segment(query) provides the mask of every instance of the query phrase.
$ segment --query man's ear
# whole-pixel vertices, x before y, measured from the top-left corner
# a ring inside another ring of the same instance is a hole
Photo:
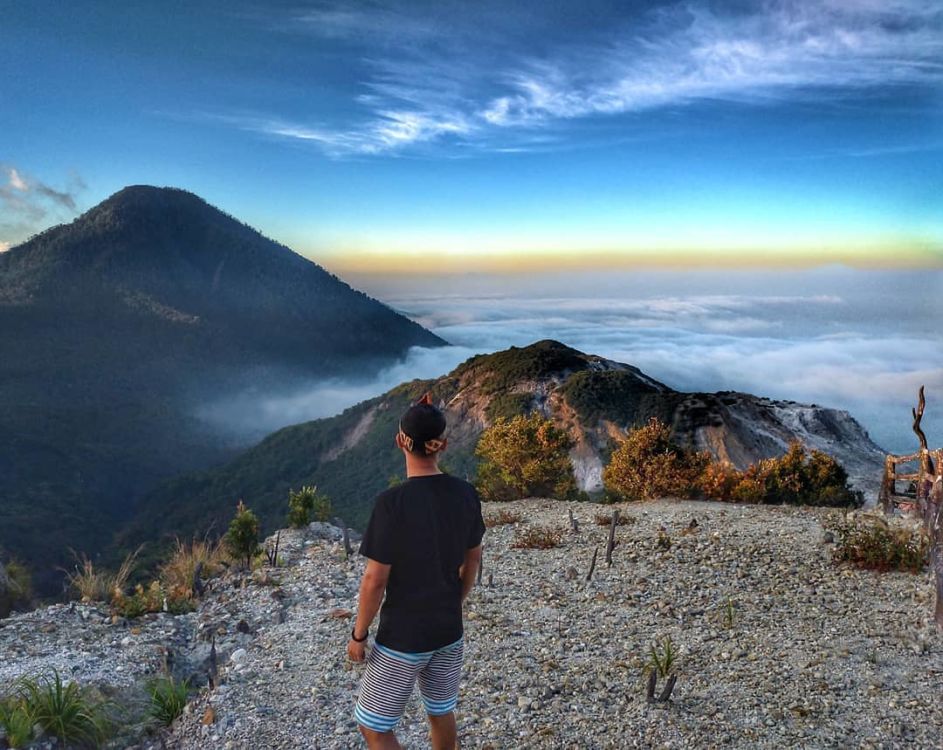
[[[446,439],[442,439],[440,450],[436,452],[440,453],[446,450],[448,445],[448,440]]]
[[[404,451],[405,447],[402,441],[402,437],[400,433],[397,433],[394,438],[395,445],[400,449]]]

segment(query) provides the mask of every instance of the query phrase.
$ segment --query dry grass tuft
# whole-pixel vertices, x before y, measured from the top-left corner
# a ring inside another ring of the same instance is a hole
[[[510,525],[515,524],[521,520],[521,514],[507,510],[500,510],[495,512],[486,514],[484,520],[486,527],[490,528],[503,525]]]
[[[560,529],[548,527],[530,527],[521,529],[516,532],[515,538],[511,546],[515,548],[528,549],[549,549],[559,546],[562,542],[563,534]]]
[[[126,557],[115,573],[101,568],[96,569],[95,565],[84,553],[80,556],[73,551],[73,555],[76,561],[76,568],[71,572],[66,572],[68,584],[83,601],[96,601],[109,602],[123,597],[125,587],[133,571],[136,560],[142,548],[140,547]]]
[[[201,578],[205,579],[214,577],[220,573],[227,556],[221,541],[212,542],[208,539],[194,539],[188,542],[183,542],[178,538],[175,543],[175,547],[169,559],[160,567],[160,583],[170,599],[190,599],[194,597],[193,585],[195,570],[201,565]]]

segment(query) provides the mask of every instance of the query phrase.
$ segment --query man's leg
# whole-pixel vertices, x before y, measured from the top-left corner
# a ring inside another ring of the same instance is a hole
[[[401,747],[393,733],[404,712],[408,700],[413,690],[417,675],[428,657],[394,651],[375,643],[369,654],[354,713],[357,722],[370,750],[393,750]]]
[[[360,730],[367,743],[369,750],[400,750],[401,746],[392,730],[387,732],[377,732],[360,725]]]
[[[459,641],[436,651],[418,675],[419,686],[430,724],[431,743],[433,750],[454,750],[457,746],[457,732],[454,712],[456,705],[463,658],[463,640]]]
[[[429,715],[431,744],[432,750],[454,750],[458,747],[457,740],[457,731],[454,711],[449,713],[440,715]]]

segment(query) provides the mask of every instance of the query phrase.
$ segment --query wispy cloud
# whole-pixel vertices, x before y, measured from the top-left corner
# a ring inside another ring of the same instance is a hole
[[[0,238],[0,252],[7,250],[13,244],[36,232],[46,224],[49,217],[60,220],[73,217],[78,209],[78,196],[87,186],[79,175],[72,173],[63,189],[57,189],[14,166],[0,164]]]
[[[715,4],[682,1],[629,19],[605,19],[608,31],[540,45],[521,43],[520,15],[504,21],[498,16],[469,18],[456,5],[454,23],[434,23],[406,4],[371,5],[340,3],[297,15],[292,21],[297,30],[358,44],[367,73],[362,85],[367,92],[356,97],[364,115],[344,123],[311,125],[272,118],[240,118],[239,126],[278,137],[314,142],[333,155],[391,153],[422,144],[449,142],[505,150],[526,150],[525,134],[549,129],[579,118],[606,117],[709,100],[765,103],[832,97],[883,87],[940,85],[943,81],[943,7],[933,0],[793,0],[769,1],[754,5],[750,12],[718,10]],[[508,144],[505,139],[516,134],[520,142]]]

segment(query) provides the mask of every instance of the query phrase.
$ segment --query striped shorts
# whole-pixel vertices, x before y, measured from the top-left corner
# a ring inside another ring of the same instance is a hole
[[[463,638],[453,643],[430,652],[410,653],[396,651],[375,642],[366,660],[366,667],[354,713],[356,721],[366,728],[379,732],[390,732],[400,721],[418,678],[422,700],[428,715],[442,715],[450,713],[456,707],[463,656]]]

